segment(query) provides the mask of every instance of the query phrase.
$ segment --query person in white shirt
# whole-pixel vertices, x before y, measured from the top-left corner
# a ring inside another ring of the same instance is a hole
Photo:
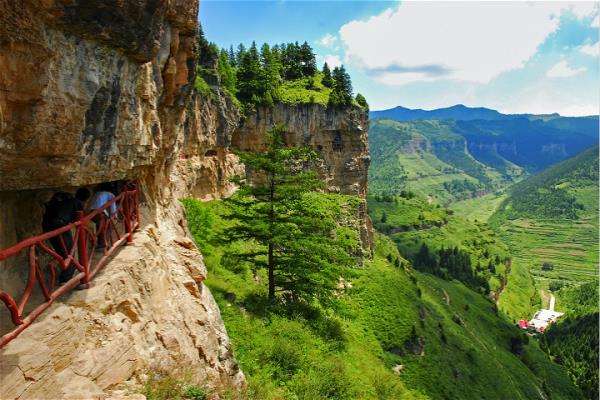
[[[102,184],[97,186],[94,194],[89,202],[88,207],[89,212],[93,212],[95,210],[101,208],[110,201],[115,198],[115,195],[109,191],[110,189],[108,184]],[[98,247],[106,247],[106,224],[102,224],[102,220],[109,218],[117,212],[116,202],[103,211],[104,217],[100,214],[96,215],[92,220],[96,223],[96,232],[100,232],[98,235]]]

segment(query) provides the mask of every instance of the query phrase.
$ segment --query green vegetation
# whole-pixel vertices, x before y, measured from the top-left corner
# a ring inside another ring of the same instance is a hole
[[[482,196],[452,203],[450,207],[456,214],[464,219],[472,221],[487,222],[489,218],[493,215],[507,195],[503,190],[498,192],[490,193]]]
[[[556,309],[567,314],[547,330],[541,339],[542,346],[555,361],[565,366],[571,378],[591,400],[598,398],[598,165],[598,146],[581,153],[515,185],[490,220],[502,239],[509,247],[514,258],[507,285],[500,299],[500,308],[516,319],[527,318],[541,304],[537,294],[546,290],[553,291],[557,298]]]
[[[586,210],[585,205],[577,201],[577,193],[572,192],[578,188],[585,188],[596,185],[598,181],[598,146],[587,150],[577,156],[555,165],[532,177],[513,186],[510,191],[510,198],[503,204],[502,211],[503,217],[510,219],[523,218],[558,218],[574,220]],[[594,205],[587,198],[588,212],[590,207],[594,209]]]
[[[560,290],[560,306],[571,311],[568,315],[549,328],[541,338],[541,345],[551,356],[553,360],[565,366],[574,383],[581,388],[588,399],[597,399],[599,395],[598,388],[598,371],[599,356],[598,349],[599,345],[598,338],[599,334],[598,323],[598,285],[594,283],[589,283],[578,286]]]
[[[185,200],[190,228],[204,255],[209,272],[207,282],[219,305],[238,360],[249,381],[248,398],[259,399],[425,399],[538,398],[540,392],[555,399],[579,398],[580,394],[572,385],[562,369],[549,361],[534,341],[522,345],[520,356],[511,352],[511,341],[521,333],[496,311],[493,303],[456,282],[448,282],[429,275],[409,271],[407,261],[398,252],[394,243],[381,234],[376,235],[375,257],[362,268],[349,269],[335,291],[337,300],[327,306],[292,301],[266,302],[265,275],[260,270],[256,275],[248,265],[228,262],[226,255],[228,245],[220,240],[231,221],[223,218],[228,209],[222,201],[204,203],[194,200]],[[349,207],[340,219],[355,218],[356,210]],[[349,196],[327,195],[345,205]],[[406,268],[396,266],[390,260],[399,260]],[[400,372],[399,377],[392,372],[393,367]]]
[[[335,67],[332,72],[327,64],[323,66],[322,72],[318,71],[313,50],[308,43],[284,43],[271,46],[265,43],[259,48],[254,41],[248,49],[241,43],[235,52],[232,46],[229,50],[219,50],[216,45],[207,41],[200,28],[198,36],[199,62],[200,68],[196,86],[197,90],[204,95],[210,94],[210,88],[205,79],[207,73],[218,74],[223,90],[237,101],[244,115],[250,114],[259,106],[271,106],[278,101],[292,104],[307,103],[336,106],[358,106],[368,111],[368,104],[364,96],[357,94],[356,101],[353,97],[351,78],[343,66]]]
[[[575,157],[564,161],[542,172],[515,185],[490,220],[498,235],[509,247],[513,256],[513,266],[507,287],[500,301],[500,307],[516,319],[528,317],[539,304],[537,289],[557,288],[597,280],[598,250],[598,147],[586,151]],[[550,263],[554,267],[543,269],[544,263]],[[556,197],[570,200],[555,203]],[[563,308],[558,311],[571,311]]]
[[[404,190],[413,192],[423,198],[429,198],[438,203],[446,204],[455,201],[481,195],[487,191],[496,190],[506,185],[511,178],[506,176],[474,159],[466,149],[464,138],[455,132],[452,123],[436,121],[399,122],[390,120],[373,120],[370,127],[369,141],[372,160],[369,171],[370,189],[372,193],[398,193]]]
[[[145,383],[142,392],[148,400],[206,400],[208,397],[208,391],[201,387],[189,383],[190,379],[186,376],[175,376],[169,371],[161,374],[151,374]]]
[[[449,279],[458,279],[476,290],[480,290],[484,293],[501,291],[510,262],[510,256],[505,245],[495,237],[494,231],[484,224],[467,221],[455,215],[452,210],[428,203],[416,197],[388,196],[370,197],[368,202],[369,212],[376,228],[390,236],[402,254],[413,262],[415,268]],[[382,223],[383,212],[386,216],[386,221]]]
[[[309,148],[289,147],[284,144],[283,127],[279,126],[267,134],[264,152],[247,152],[238,154],[245,167],[251,168],[254,183],[237,182],[240,186],[237,194],[226,201],[229,213],[227,217],[233,222],[224,234],[230,242],[247,244],[243,247],[236,247],[227,256],[239,262],[248,261],[254,269],[265,268],[267,272],[268,298],[274,300],[277,292],[295,299],[304,299],[310,302],[314,296],[322,300],[332,296],[341,268],[349,267],[355,261],[349,254],[356,254],[360,242],[355,232],[338,228],[336,223],[343,210],[328,201],[323,201],[324,195],[316,193],[324,185],[317,173],[305,167],[316,161],[318,155]],[[358,202],[354,200],[354,207],[358,206]]]

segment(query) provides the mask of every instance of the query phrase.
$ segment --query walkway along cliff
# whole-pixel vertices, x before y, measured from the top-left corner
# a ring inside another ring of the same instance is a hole
[[[121,248],[85,290],[71,291],[59,299],[19,336],[0,349],[0,398],[106,398],[118,385],[139,383],[149,371],[185,371],[197,383],[211,387],[243,388],[246,381],[233,356],[228,336],[210,291],[203,285],[206,273],[201,254],[190,237],[178,198],[191,196],[208,199],[225,197],[235,190],[228,178],[245,172],[230,148],[232,144],[244,149],[255,149],[263,134],[278,122],[286,123],[289,137],[299,144],[311,145],[323,154],[322,174],[330,190],[366,197],[368,153],[366,114],[358,109],[337,109],[314,105],[281,105],[261,110],[241,123],[239,112],[222,92],[218,80],[210,83],[214,96],[203,96],[193,90],[196,72],[197,1],[181,0],[58,1],[27,0],[20,2],[0,0],[0,250],[41,232],[40,223],[46,201],[58,190],[73,191],[78,187],[119,180],[137,181],[140,195],[140,228],[131,244]],[[0,289],[15,296],[25,287],[27,276],[26,260],[0,261]],[[362,207],[363,242],[368,250],[371,240],[366,207]],[[11,316],[1,303],[0,322],[4,334]]]

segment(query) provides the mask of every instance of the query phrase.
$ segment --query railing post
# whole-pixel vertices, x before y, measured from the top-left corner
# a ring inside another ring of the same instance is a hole
[[[133,240],[132,219],[132,213],[130,201],[131,201],[131,197],[129,191],[126,190],[124,193],[123,206],[124,204],[124,220],[127,233],[127,242],[132,244]]]
[[[140,229],[141,229],[141,223],[139,207],[139,183],[136,183],[134,187],[134,202],[136,217],[136,231]]]
[[[79,228],[81,233],[78,236],[78,250],[79,262],[84,268],[84,276],[80,283],[87,288],[89,287],[89,277],[90,273],[89,268],[87,245],[86,228],[84,222],[84,215],[83,211],[77,211],[77,217],[80,222]]]

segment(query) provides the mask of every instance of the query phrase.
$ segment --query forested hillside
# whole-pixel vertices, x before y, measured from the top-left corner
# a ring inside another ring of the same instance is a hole
[[[547,332],[542,336],[541,345],[551,356],[553,360],[565,366],[572,379],[582,390],[588,399],[597,399],[599,395],[598,390],[598,370],[599,356],[598,349],[599,345],[598,338],[598,284],[594,282],[561,290],[560,295],[559,308],[569,310],[568,315],[549,328]]]
[[[398,193],[402,190],[412,191],[425,198],[429,197],[443,205],[497,191],[529,174],[534,174],[555,163],[575,155],[588,147],[598,143],[598,130],[597,117],[561,117],[557,115],[506,115],[486,108],[471,108],[459,106],[429,111],[407,109],[399,107],[389,110],[371,112],[370,146],[373,160],[370,170],[370,188],[377,193]]]
[[[304,399],[460,399],[534,398],[577,399],[581,394],[570,382],[562,368],[550,362],[534,341],[529,340],[500,313],[491,301],[461,284],[412,270],[410,262],[399,253],[395,244],[382,234],[376,235],[375,257],[360,268],[351,268],[341,273],[336,297],[328,304],[283,301],[269,304],[266,300],[265,275],[254,273],[250,264],[233,262],[228,254],[240,244],[224,244],[222,237],[229,224],[223,202],[203,203],[188,199],[186,206],[191,230],[204,254],[209,273],[207,283],[219,303],[225,323],[234,345],[234,351],[250,383],[246,398],[259,399],[299,398]]]
[[[587,398],[597,399],[598,375],[598,198],[598,146],[583,152],[515,185],[490,221],[499,234],[500,238],[507,243],[513,256],[513,265],[507,286],[500,298],[500,307],[516,319],[529,315],[535,307],[547,306],[548,291],[558,297],[556,309],[566,315],[544,335],[542,343],[554,360],[566,366],[572,378],[586,393]]]
[[[370,190],[374,193],[399,193],[403,190],[410,191],[423,198],[431,197],[437,203],[446,203],[478,195],[489,191],[498,190],[523,172],[515,165],[510,173],[504,175],[495,169],[487,166],[472,157],[466,147],[467,143],[463,137],[455,132],[453,124],[437,121],[400,122],[389,120],[373,120],[370,127],[369,139],[372,161],[369,171]]]
[[[354,98],[351,79],[343,65],[332,69],[325,62],[321,69],[318,68],[313,50],[307,42],[300,44],[298,42],[270,45],[266,43],[259,47],[254,41],[248,49],[242,43],[234,50],[233,45],[228,49],[220,49],[213,43],[209,43],[200,29],[199,42],[200,64],[196,81],[196,89],[205,94],[210,94],[217,74],[223,88],[239,106],[244,114],[248,115],[255,110],[256,106],[270,106],[278,102],[293,104],[300,103],[314,103],[335,106],[357,105],[368,111],[368,105],[364,96],[358,94]],[[218,60],[215,66],[214,60]]]

